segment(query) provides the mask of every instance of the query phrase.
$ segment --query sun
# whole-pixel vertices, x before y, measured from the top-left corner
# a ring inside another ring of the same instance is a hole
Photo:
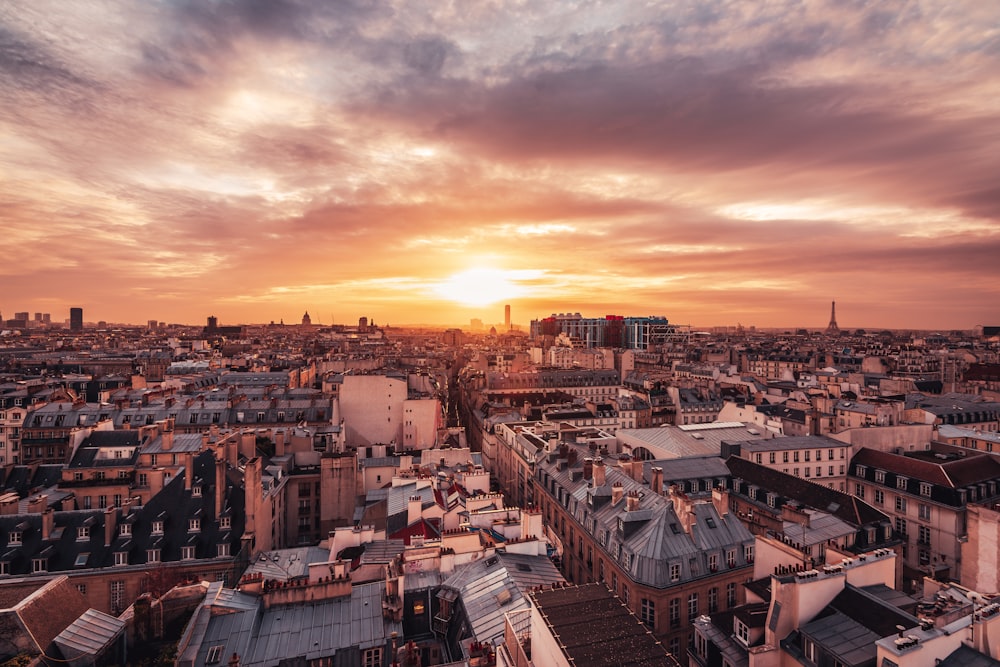
[[[493,268],[474,268],[452,275],[435,286],[435,292],[441,297],[466,306],[482,307],[513,299],[524,295],[527,290],[525,286],[519,283],[520,273]]]

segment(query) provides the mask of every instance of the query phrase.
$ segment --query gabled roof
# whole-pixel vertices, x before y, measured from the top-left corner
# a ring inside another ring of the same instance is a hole
[[[749,483],[771,491],[783,497],[794,500],[804,505],[830,514],[854,526],[860,526],[889,521],[889,517],[857,497],[760,465],[739,457],[732,456],[725,462],[734,479],[741,479]]]

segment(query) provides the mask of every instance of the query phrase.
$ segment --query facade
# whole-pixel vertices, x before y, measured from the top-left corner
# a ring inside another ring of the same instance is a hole
[[[70,330],[73,332],[79,332],[83,330],[83,309],[78,307],[70,308]]]
[[[663,341],[671,332],[668,320],[664,317],[626,317],[609,315],[604,318],[584,318],[580,313],[568,314],[554,314],[547,318],[531,321],[530,332],[532,340],[538,340],[546,336],[554,337],[563,334],[587,348],[621,348],[637,350],[646,350],[655,343]]]
[[[852,448],[843,442],[824,436],[796,436],[790,437],[763,439],[733,443],[726,442],[722,448],[722,456],[737,456],[762,466],[796,477],[800,477],[842,492],[847,492],[847,469]]]

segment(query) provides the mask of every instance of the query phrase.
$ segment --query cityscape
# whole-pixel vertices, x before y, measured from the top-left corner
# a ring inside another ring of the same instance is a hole
[[[1000,667],[1000,81],[1000,4],[970,0],[577,1],[277,0],[4,0],[0,11],[0,667]]]

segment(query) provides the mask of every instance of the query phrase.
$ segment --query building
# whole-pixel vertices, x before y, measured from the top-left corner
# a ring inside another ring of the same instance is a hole
[[[592,348],[597,347],[622,348],[636,350],[645,350],[663,341],[673,332],[666,317],[628,317],[609,315],[604,318],[584,318],[580,313],[566,314],[554,314],[547,318],[531,321],[530,334],[532,340],[540,340],[546,336],[554,338],[560,334],[564,334],[584,347]]]
[[[78,307],[70,308],[70,330],[73,332],[79,332],[83,330],[83,309]]]
[[[648,487],[617,467],[609,467],[600,455],[587,455],[588,450],[564,445],[538,461],[534,473],[534,498],[544,515],[550,541],[557,546],[562,572],[573,583],[601,582],[609,586],[675,656],[691,640],[690,623],[703,613],[727,609],[742,603],[742,585],[753,569],[754,537],[727,508],[709,500],[696,499],[674,488],[664,491],[661,476],[654,474]]]
[[[942,580],[961,577],[963,566],[962,542],[968,540],[966,507],[971,502],[993,501],[998,498],[1000,479],[1000,462],[990,456],[935,443],[931,450],[900,454],[862,448],[850,461],[848,478],[853,494],[892,517],[896,535],[902,542],[904,589],[909,589],[927,575]]]
[[[847,492],[847,467],[852,447],[843,442],[824,436],[793,436],[725,443],[722,448],[722,457],[737,456],[757,464],[795,477],[799,477],[843,492]]]

